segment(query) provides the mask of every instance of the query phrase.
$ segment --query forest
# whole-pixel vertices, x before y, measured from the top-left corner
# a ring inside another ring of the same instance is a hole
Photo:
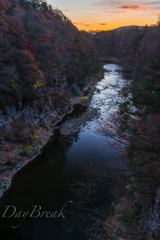
[[[153,190],[159,182],[159,174],[155,174],[159,168],[159,134],[160,128],[159,130],[160,96],[160,21],[158,21],[156,25],[150,27],[146,26],[140,29],[137,27],[126,30],[103,32],[97,33],[95,41],[104,56],[110,56],[117,57],[119,61],[128,69],[133,70],[133,80],[122,89],[121,94],[125,100],[123,103],[119,103],[119,111],[117,115],[117,130],[120,137],[129,140],[130,144],[127,148],[127,156],[129,159],[129,163],[135,167],[135,173],[138,167],[139,170],[137,174],[142,171],[144,175],[149,177],[148,189],[150,189],[149,184]],[[139,175],[139,180],[142,185],[143,181],[142,180]],[[143,177],[144,181],[148,178],[147,177]]]

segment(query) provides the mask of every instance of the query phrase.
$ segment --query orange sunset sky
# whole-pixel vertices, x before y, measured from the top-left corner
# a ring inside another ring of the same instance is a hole
[[[64,14],[71,19],[72,22],[81,30],[83,29],[87,31],[90,30],[108,30],[116,28],[123,26],[134,25],[138,25],[142,26],[148,24],[148,25],[155,24],[160,13],[160,1],[152,0],[144,0],[140,1],[134,0],[129,1],[123,0],[78,0],[80,1],[72,0],[48,0],[47,2],[53,6],[54,8],[58,8],[63,11]]]

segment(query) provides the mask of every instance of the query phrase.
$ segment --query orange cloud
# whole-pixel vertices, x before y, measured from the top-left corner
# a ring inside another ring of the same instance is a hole
[[[145,10],[145,8],[140,7],[142,6],[130,5],[124,5],[117,8],[122,9],[137,10],[135,11],[140,10]]]

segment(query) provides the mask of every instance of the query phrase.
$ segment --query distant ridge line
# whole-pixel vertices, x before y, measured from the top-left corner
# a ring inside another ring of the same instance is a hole
[[[130,29],[137,27],[140,29],[144,27],[146,26],[143,26],[131,25],[129,26],[120,27],[118,28],[110,30],[113,31],[119,31],[125,29],[123,30]]]

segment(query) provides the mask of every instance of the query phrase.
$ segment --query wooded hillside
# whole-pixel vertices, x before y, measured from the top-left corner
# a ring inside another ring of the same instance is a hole
[[[95,73],[99,66],[97,63],[97,51],[91,34],[78,30],[66,16],[58,9],[53,8],[45,2],[36,0],[32,1],[18,0],[13,0],[9,1],[1,0],[0,3],[0,109],[8,105],[17,105],[17,108],[23,108],[26,104],[30,104],[36,99],[42,96],[47,98],[46,87],[54,88],[58,86],[68,88],[72,90],[83,85],[84,79]]]

